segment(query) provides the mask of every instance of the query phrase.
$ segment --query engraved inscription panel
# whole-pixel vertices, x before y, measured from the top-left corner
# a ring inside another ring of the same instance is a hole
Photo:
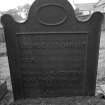
[[[18,37],[18,44],[20,53],[19,53],[21,61],[20,61],[22,64],[21,68],[27,70],[25,69],[29,69],[39,71],[43,72],[43,68],[44,68],[44,72],[56,71],[54,72],[61,71],[79,70],[81,71],[85,70],[86,65],[87,47],[87,35],[69,34],[60,34],[55,35],[55,34],[48,35],[44,35],[38,34],[40,35],[34,34],[30,34],[32,35],[26,34],[28,35],[21,34],[23,35],[17,35]]]
[[[69,73],[65,74],[67,73],[54,74],[47,76],[49,75],[38,75],[32,74],[28,75],[30,74],[25,75],[24,73],[23,78],[24,76],[23,82],[24,80],[23,84],[25,85],[23,85],[25,90],[24,91],[26,92],[24,92],[26,96],[29,96],[32,94],[29,95],[28,92],[31,91],[29,92],[35,95],[33,96],[35,96],[37,92],[42,96],[44,95],[45,97],[45,95],[50,96],[50,95],[52,96],[56,96],[60,94],[64,95],[63,94],[73,95],[75,96],[79,94],[82,95],[84,95],[84,89],[83,80],[82,80],[84,77],[84,73],[78,72],[70,72],[72,73]]]
[[[45,94],[46,92],[50,94],[49,91],[53,93],[54,93],[57,88],[59,90],[58,93],[62,91],[61,90],[65,90],[65,92],[67,92],[66,90],[72,90],[72,93],[77,95],[79,91],[82,95],[84,93],[85,83],[87,64],[86,66],[87,60],[87,50],[88,38],[87,33],[33,33],[25,34],[19,33],[17,34],[17,38],[20,60],[20,64],[19,66],[22,73],[24,75],[25,72],[27,76],[28,75],[26,78],[23,76],[24,86],[31,89],[31,88],[35,87],[42,91],[43,89],[47,89],[46,91],[44,90]],[[58,87],[62,89],[60,90],[58,88]],[[34,74],[33,76],[30,74]],[[78,90],[77,92],[75,91]]]
[[[54,88],[64,88],[65,84],[66,86],[66,88],[72,88],[70,89],[76,88],[81,89],[82,84],[83,86],[82,82],[78,82],[83,80],[82,79],[84,75],[84,73],[78,72],[72,72],[70,73],[58,73],[52,74],[46,75],[48,74],[45,75],[41,74],[43,75],[33,74],[25,74],[24,72],[23,76],[24,78],[23,79],[24,83],[24,87],[33,87],[38,86],[40,89],[42,86],[40,88],[39,84],[40,86],[42,82],[43,86],[46,84],[46,86],[54,85]],[[63,85],[61,82],[63,81],[65,81]],[[32,82],[34,82],[37,84],[32,84]],[[68,79],[71,78],[70,80]],[[49,82],[52,81],[51,83]],[[74,83],[74,87],[73,85]],[[53,86],[52,87],[53,89]]]

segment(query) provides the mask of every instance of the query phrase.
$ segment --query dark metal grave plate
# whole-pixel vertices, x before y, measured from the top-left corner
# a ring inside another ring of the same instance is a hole
[[[14,21],[12,17],[8,15],[4,15],[2,18],[2,23],[4,27],[7,50],[9,60],[10,70],[12,81],[14,96],[15,99],[29,98],[44,97],[52,97],[73,96],[93,96],[95,93],[96,76],[97,70],[98,58],[99,46],[100,34],[102,18],[103,17],[101,13],[94,13],[89,21],[83,22],[78,21],[75,16],[74,11],[72,7],[67,0],[36,0],[30,9],[27,21],[23,23],[18,23]]]

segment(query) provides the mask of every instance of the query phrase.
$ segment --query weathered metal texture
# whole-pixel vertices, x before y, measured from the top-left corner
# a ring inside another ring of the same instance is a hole
[[[13,90],[15,100],[25,98],[48,97],[74,96],[93,96],[95,93],[96,79],[98,59],[99,47],[100,36],[101,24],[103,17],[101,13],[95,13],[91,16],[90,20],[83,22],[77,20],[75,16],[74,11],[72,7],[67,0],[36,0],[30,9],[28,18],[26,22],[22,23],[17,23],[11,16],[7,15],[2,16],[1,20],[4,27],[6,43],[10,69],[11,76],[12,80]]]

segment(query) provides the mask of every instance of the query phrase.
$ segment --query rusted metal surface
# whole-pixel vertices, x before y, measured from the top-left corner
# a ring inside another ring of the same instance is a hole
[[[88,21],[82,22],[77,20],[75,16],[74,11],[72,7],[67,0],[36,0],[31,7],[28,17],[27,21],[23,23],[19,23],[15,22],[13,18],[9,15],[2,16],[1,20],[4,28],[8,55],[9,61],[10,71],[12,80],[13,90],[15,100],[25,98],[48,97],[71,96],[94,96],[95,92],[98,57],[99,49],[100,36],[101,24],[103,17],[102,13],[94,13]]]

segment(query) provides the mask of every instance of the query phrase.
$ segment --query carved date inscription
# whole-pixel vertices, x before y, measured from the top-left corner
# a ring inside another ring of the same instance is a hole
[[[77,95],[79,94],[83,95],[84,93],[85,83],[84,76],[85,76],[83,72],[82,73],[80,72],[73,72],[69,73],[64,73],[54,74],[47,76],[49,75],[42,75],[28,74],[24,75],[26,74],[23,74],[23,82],[24,80],[23,84],[24,88],[28,91],[32,91],[30,92],[33,93],[35,88],[35,90],[39,89],[38,90],[40,94],[45,94],[45,93],[49,94],[51,93],[55,94],[60,93],[62,94],[62,92],[66,94],[68,94],[69,91],[69,94],[73,95]]]

